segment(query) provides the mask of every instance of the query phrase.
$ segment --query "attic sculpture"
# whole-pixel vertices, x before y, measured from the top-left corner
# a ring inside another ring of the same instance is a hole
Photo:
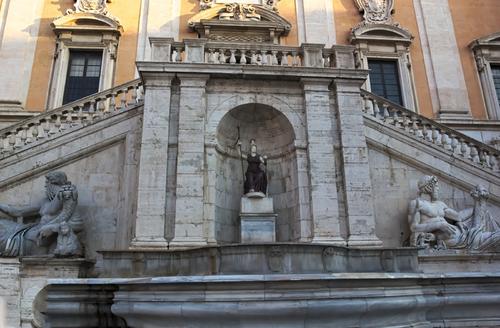
[[[411,230],[410,245],[421,247],[441,249],[465,249],[471,251],[488,252],[500,250],[500,225],[491,216],[487,209],[486,204],[489,195],[487,189],[479,185],[470,193],[475,201],[475,207],[458,212],[448,207],[444,202],[440,201],[438,195],[439,189],[437,177],[431,176],[424,176],[418,181],[419,196],[410,202],[408,218]]]
[[[256,9],[252,5],[244,4],[233,3],[231,4],[227,4],[224,8],[219,15],[219,20],[227,20],[248,21],[261,21],[261,16],[256,13]]]
[[[46,194],[38,206],[18,207],[0,204],[0,257],[11,257],[41,255],[55,255],[65,257],[82,255],[82,250],[76,234],[83,230],[83,221],[76,211],[78,198],[77,187],[71,183],[64,172],[57,171],[46,174],[45,188]],[[36,218],[36,223],[17,223],[24,218]]]

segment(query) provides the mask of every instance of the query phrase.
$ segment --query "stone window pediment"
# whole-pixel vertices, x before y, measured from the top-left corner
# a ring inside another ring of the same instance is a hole
[[[238,3],[225,3],[227,4],[214,3],[209,8],[202,10],[188,21],[189,26],[192,30],[197,32],[200,38],[205,38],[212,41],[225,42],[261,42],[279,44],[280,37],[288,35],[292,25],[287,20],[280,16],[275,8],[268,5],[258,5]]]

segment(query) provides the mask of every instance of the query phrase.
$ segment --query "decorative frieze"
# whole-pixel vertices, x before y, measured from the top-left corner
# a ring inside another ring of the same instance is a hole
[[[216,4],[221,3],[225,3],[228,5],[246,5],[259,4],[269,9],[277,12],[278,11],[277,4],[280,0],[259,0],[252,3],[250,3],[247,1],[236,1],[229,3],[229,1],[207,0],[200,0],[199,6],[200,10],[204,10],[209,9],[215,6]]]

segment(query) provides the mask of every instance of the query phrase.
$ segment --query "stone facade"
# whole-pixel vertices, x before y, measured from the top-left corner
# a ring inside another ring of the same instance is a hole
[[[365,327],[498,326],[499,258],[497,245],[483,249],[472,242],[454,243],[433,228],[422,232],[413,221],[438,219],[467,236],[480,231],[500,240],[500,152],[489,143],[500,138],[491,93],[483,112],[474,105],[483,98],[471,84],[470,71],[462,56],[462,31],[457,28],[456,4],[452,1],[413,0],[413,7],[400,1],[360,0],[344,1],[343,15],[338,2],[327,0],[233,1],[191,1],[190,8],[182,1],[142,0],[140,13],[128,13],[121,1],[76,1],[54,18],[52,28],[38,21],[28,29],[36,36],[39,28],[58,38],[50,45],[58,48],[46,88],[47,100],[36,99],[28,82],[44,80],[43,71],[30,63],[48,54],[41,41],[37,43],[36,59],[32,40],[18,37],[23,56],[12,58],[11,50],[21,24],[53,6],[35,4],[20,21],[13,20],[12,11],[27,5],[1,0],[0,56],[7,71],[0,115],[0,205],[37,206],[46,173],[63,170],[78,189],[78,212],[84,220],[79,238],[85,250],[81,257],[56,259],[56,249],[38,257],[0,258],[0,296],[6,305],[9,327],[68,327],[68,317],[74,327],[158,327],[162,326],[223,327],[275,326],[280,327]],[[61,106],[70,52],[83,49],[101,49],[103,56],[98,93]],[[395,61],[401,89],[401,105],[371,93],[369,61],[375,59]],[[267,182],[258,205],[243,195],[248,164],[240,155],[250,152],[252,138],[259,147]],[[132,33],[138,37],[132,53],[138,79],[115,86],[115,73],[124,68],[123,50]],[[490,39],[474,35],[481,47],[475,54],[495,66],[495,32]],[[422,192],[421,178],[431,175],[441,183],[439,200]],[[0,218],[28,225],[37,222],[38,217],[1,212]],[[478,198],[469,192],[479,184],[490,197],[478,206]],[[25,110],[30,102],[50,108],[37,116]],[[21,85],[11,77],[22,59],[25,65]],[[491,74],[482,73],[479,83],[492,85]],[[417,208],[421,196],[427,211]],[[8,99],[18,89],[20,99]],[[428,215],[438,207],[444,214]],[[351,10],[356,19],[344,17]]]

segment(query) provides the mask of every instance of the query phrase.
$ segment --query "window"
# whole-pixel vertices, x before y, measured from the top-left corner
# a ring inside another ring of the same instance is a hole
[[[500,32],[498,32],[473,41],[469,46],[473,53],[477,68],[477,71],[483,94],[484,101],[489,120],[500,120]]]
[[[94,93],[98,93],[101,73],[102,51],[70,51],[70,57],[64,93],[63,104],[79,99]]]
[[[494,85],[496,93],[497,100],[499,105],[500,105],[500,65],[491,65],[491,68]]]
[[[370,70],[369,77],[372,92],[391,101],[400,105],[403,105],[398,68],[397,61],[392,60],[376,60],[368,59],[368,66]]]

